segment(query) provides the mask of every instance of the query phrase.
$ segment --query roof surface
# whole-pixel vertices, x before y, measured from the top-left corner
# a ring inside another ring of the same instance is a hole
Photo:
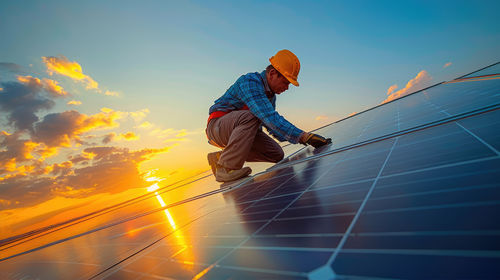
[[[98,210],[85,216],[9,240],[0,246],[0,278],[5,279],[281,279],[440,278],[500,278],[500,190],[500,62],[452,81],[442,83],[368,110],[318,129],[316,133],[333,138],[333,144],[316,150],[298,145],[284,146],[287,157],[275,166],[252,164],[253,169],[259,171],[251,177],[232,184],[218,184],[209,172],[154,190],[143,196]],[[169,199],[180,195],[186,199],[177,202]]]

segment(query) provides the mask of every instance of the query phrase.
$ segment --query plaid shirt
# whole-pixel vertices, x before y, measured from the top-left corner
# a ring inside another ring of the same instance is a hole
[[[295,144],[298,143],[302,130],[296,127],[276,112],[276,95],[270,89],[266,77],[266,70],[261,73],[256,72],[243,75],[226,91],[224,95],[215,101],[215,104],[210,107],[209,114],[218,111],[228,112],[241,109],[246,105],[255,117],[260,119],[271,135],[281,141],[288,141]]]

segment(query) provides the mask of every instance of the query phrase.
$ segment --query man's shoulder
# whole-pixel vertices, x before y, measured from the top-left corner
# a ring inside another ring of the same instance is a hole
[[[239,77],[238,81],[240,82],[251,81],[261,81],[261,77],[259,72],[251,72],[246,74],[245,74]]]

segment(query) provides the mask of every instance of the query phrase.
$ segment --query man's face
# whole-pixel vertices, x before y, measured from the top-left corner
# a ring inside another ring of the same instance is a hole
[[[274,93],[279,94],[287,90],[288,90],[290,82],[282,75],[277,71],[273,69],[268,74],[268,84],[270,88]]]

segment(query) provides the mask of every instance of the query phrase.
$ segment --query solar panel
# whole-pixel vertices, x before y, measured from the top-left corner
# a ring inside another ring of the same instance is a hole
[[[334,145],[315,150],[291,145],[286,147],[289,158],[227,189],[221,189],[211,175],[203,174],[126,203],[120,204],[69,224],[0,247],[0,277],[8,279],[38,278],[45,279],[266,279],[418,278],[500,278],[500,225],[495,219],[500,213],[500,79],[494,76],[481,79],[465,79],[442,83],[394,101],[379,106],[319,129],[318,133],[334,138]],[[495,71],[487,68],[476,73]],[[164,201],[165,207],[158,205],[160,200]]]

